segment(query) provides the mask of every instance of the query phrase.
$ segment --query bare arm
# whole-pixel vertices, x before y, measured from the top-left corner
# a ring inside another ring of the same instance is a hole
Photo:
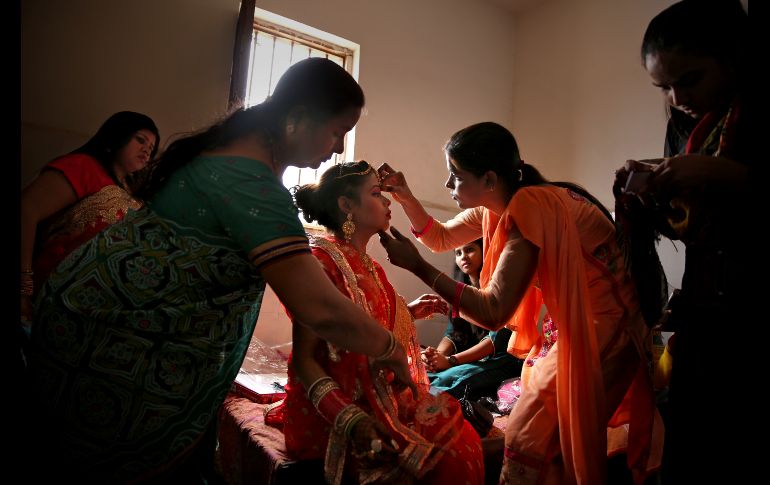
[[[417,231],[425,231],[418,240],[434,252],[441,252],[448,251],[478,239],[482,234],[481,211],[476,209],[467,210],[448,221],[442,223],[437,221],[431,222],[433,218],[424,208],[418,199],[414,196],[409,188],[403,173],[394,170],[386,162],[377,169],[382,181],[382,190],[389,192],[396,201],[401,205],[410,221],[413,229]]]
[[[37,225],[42,221],[63,209],[77,202],[77,195],[68,181],[60,172],[53,170],[44,170],[35,180],[22,191],[21,198],[21,269],[32,269],[34,247]]]
[[[476,325],[491,330],[498,330],[512,317],[533,279],[538,264],[539,248],[530,242],[522,238],[518,230],[514,227],[502,252],[490,281],[484,289],[476,289],[469,285],[465,286],[461,296],[459,307],[462,316]],[[454,302],[457,282],[447,275],[439,276],[441,272],[423,259],[411,241],[398,232],[395,228],[390,228],[396,238],[388,236],[385,232],[380,232],[380,240],[385,248],[392,263],[410,271],[429,286],[435,281],[433,288],[438,294],[449,302]]]
[[[437,352],[447,356],[454,354],[456,351],[456,347],[453,341],[447,337],[443,337],[436,349]]]
[[[314,358],[314,352],[315,348],[321,340],[316,336],[307,328],[301,325],[296,322],[292,322],[292,366],[297,376],[306,390],[315,382],[320,378],[327,376],[325,371]]]
[[[340,292],[327,276],[317,259],[309,253],[302,253],[282,258],[262,268],[261,273],[281,301],[299,323],[307,327],[323,339],[347,350],[375,357],[383,355],[388,348],[391,337],[390,333]],[[409,386],[416,396],[416,387],[410,377],[405,351],[400,344],[396,344],[395,351],[391,357],[381,361],[382,365],[394,371],[398,383],[403,386]]]
[[[483,358],[493,354],[495,349],[494,344],[490,338],[484,338],[472,347],[460,353],[454,354],[459,364],[479,361]]]
[[[21,271],[30,271],[33,267],[34,248],[38,224],[45,219],[76,202],[77,198],[75,191],[68,181],[60,172],[53,170],[44,170],[35,180],[22,191],[21,198],[21,214],[20,255]],[[32,302],[30,297],[22,295],[20,304],[22,320],[32,321]],[[31,275],[21,275],[25,278],[31,279]]]
[[[458,365],[479,361],[479,360],[494,353],[494,344],[490,338],[484,338],[474,346],[462,352],[454,354]],[[436,352],[429,361],[430,366],[433,371],[439,371],[447,369],[452,366],[448,360],[449,355]]]
[[[386,349],[389,337],[386,330],[340,292],[329,279],[314,256],[308,253],[283,258],[263,268],[262,275],[297,321],[309,328],[321,338],[347,350],[375,357],[383,354]]]

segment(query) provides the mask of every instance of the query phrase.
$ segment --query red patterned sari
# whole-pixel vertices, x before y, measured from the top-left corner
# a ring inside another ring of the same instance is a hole
[[[290,358],[286,399],[283,406],[286,446],[289,453],[298,459],[317,459],[325,456],[325,474],[329,483],[340,483],[343,474],[358,473],[359,483],[375,483],[379,482],[410,483],[416,479],[423,483],[483,483],[484,469],[480,439],[469,423],[465,421],[457,401],[446,393],[434,396],[428,392],[428,379],[419,355],[420,350],[411,316],[403,298],[394,291],[381,266],[348,244],[333,237],[319,238],[311,240],[312,251],[336,286],[391,332],[404,347],[410,360],[412,377],[420,389],[420,397],[415,402],[409,390],[395,394],[384,376],[371,373],[366,355],[348,352],[323,341],[316,347],[315,358],[351,401],[386,425],[401,450],[397,466],[359,469],[345,437],[337,432],[319,415],[306,395],[306,390],[293,371]]]
[[[78,200],[75,204],[52,216],[41,225],[38,233],[33,268],[36,288],[41,288],[48,276],[57,265],[76,248],[90,239],[106,227],[122,219],[130,209],[139,209],[143,205],[115,183],[97,160],[86,154],[64,155],[46,165],[45,170],[54,170],[62,174],[70,184],[75,192]]]

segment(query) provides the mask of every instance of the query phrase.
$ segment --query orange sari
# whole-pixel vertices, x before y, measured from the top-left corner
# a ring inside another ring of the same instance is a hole
[[[325,457],[325,472],[328,483],[339,484],[344,474],[358,474],[359,483],[376,483],[382,481],[408,484],[417,479],[422,483],[483,483],[484,469],[480,439],[469,423],[465,421],[457,401],[446,393],[434,396],[428,392],[428,379],[420,357],[420,350],[413,321],[403,298],[394,291],[380,265],[345,242],[332,237],[311,239],[311,250],[337,287],[392,333],[405,349],[409,358],[412,378],[421,390],[416,401],[409,390],[395,395],[384,376],[370,373],[368,357],[340,349],[322,340],[316,349],[315,358],[351,401],[385,425],[401,451],[397,466],[382,467],[375,469],[360,469],[352,454],[346,437],[339,434],[316,411],[306,395],[306,390],[295,374],[290,359],[285,401],[275,412],[282,415],[287,452],[296,459],[314,459]]]
[[[539,259],[535,279],[507,326],[513,331],[508,351],[518,357],[536,361],[530,366],[524,365],[522,376],[522,393],[508,420],[505,455],[501,483],[605,483],[606,455],[624,451],[637,483],[659,466],[662,447],[662,424],[655,408],[654,394],[647,365],[651,342],[649,332],[640,314],[635,290],[616,243],[614,226],[593,204],[570,190],[549,185],[523,187],[513,197],[504,213],[499,216],[487,210],[473,209],[459,215],[445,227],[436,223],[421,240],[433,250],[452,239],[447,233],[468,220],[466,227],[456,232],[466,238],[469,226],[481,229],[484,239],[484,262],[481,278],[482,289],[489,284],[511,231],[515,226],[524,238],[539,248]],[[536,359],[544,342],[537,326],[543,302],[558,330],[558,339],[546,355]]]

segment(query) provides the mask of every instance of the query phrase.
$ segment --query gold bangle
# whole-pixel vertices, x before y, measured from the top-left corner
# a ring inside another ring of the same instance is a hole
[[[307,388],[307,395],[308,399],[312,399],[312,396],[314,388],[321,382],[325,380],[333,381],[333,379],[329,376],[322,376],[315,381],[309,386]]]
[[[334,429],[339,433],[349,438],[355,424],[368,415],[365,412],[355,404],[350,404],[337,415],[333,424]]]
[[[389,340],[388,345],[386,349],[383,354],[375,358],[375,360],[380,361],[389,359],[395,351],[397,344],[394,334],[388,330]]]
[[[320,402],[328,393],[336,389],[340,389],[337,383],[330,379],[328,381],[324,381],[313,388],[313,394],[309,397],[314,407],[317,409]]]

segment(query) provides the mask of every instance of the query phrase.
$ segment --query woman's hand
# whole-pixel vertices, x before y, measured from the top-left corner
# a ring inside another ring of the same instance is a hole
[[[745,165],[725,158],[703,155],[684,155],[664,159],[654,170],[654,175],[650,181],[651,189],[657,191],[666,199],[675,198],[683,194],[694,193],[705,190],[711,193],[715,192],[719,193],[724,192],[731,193],[743,191],[748,185],[748,170]]]
[[[448,356],[436,351],[426,358],[428,358],[427,367],[429,367],[431,372],[439,372],[447,369],[453,366],[448,361]]]
[[[372,417],[368,415],[366,417],[358,421],[353,427],[351,434],[351,443],[353,456],[360,460],[361,465],[365,467],[375,467],[380,465],[394,462],[397,458],[398,454],[397,444],[391,437],[384,425]]]
[[[381,181],[381,190],[391,193],[395,201],[403,205],[404,202],[413,200],[414,196],[408,186],[404,174],[391,168],[387,163],[383,163],[377,170],[379,176]]]
[[[437,349],[433,347],[429,346],[422,350],[420,357],[422,361],[426,367],[427,372],[434,372],[432,365],[432,358],[433,354],[437,353]]]
[[[418,394],[417,387],[411,377],[407,356],[401,344],[396,341],[396,347],[392,355],[386,359],[376,359],[370,358],[370,362],[371,372],[380,372],[387,368],[392,371],[393,377],[391,384],[395,392],[400,392],[407,388],[411,389],[413,397],[417,400]]]
[[[380,242],[385,249],[388,255],[388,260],[393,264],[414,273],[420,264],[425,262],[414,244],[407,238],[400,233],[394,226],[390,228],[393,238],[384,231],[378,231]]]
[[[417,299],[408,304],[408,307],[413,319],[424,319],[429,318],[434,314],[448,314],[448,304],[440,296],[433,294],[423,294]]]
[[[620,198],[624,195],[628,181],[629,176],[631,172],[654,172],[656,166],[660,164],[663,159],[652,159],[648,160],[627,160],[623,167],[615,171],[615,180],[613,184],[613,193],[616,199]],[[646,183],[643,186],[636,188],[637,192],[635,193],[644,193],[648,188]]]

